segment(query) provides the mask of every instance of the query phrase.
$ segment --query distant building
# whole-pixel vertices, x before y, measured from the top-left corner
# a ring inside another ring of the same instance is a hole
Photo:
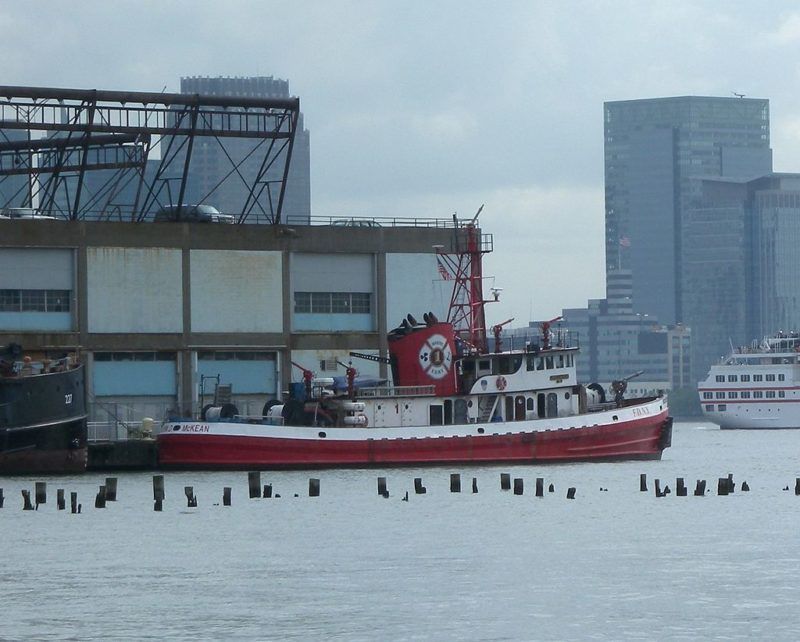
[[[754,179],[704,179],[702,183],[698,206],[691,209],[687,218],[689,245],[687,249],[687,270],[691,275],[686,318],[696,331],[694,338],[696,355],[705,363],[710,363],[729,352],[732,345],[741,346],[780,330],[790,331],[800,328],[800,219],[800,174],[774,173]]]
[[[258,173],[260,164],[265,155],[264,149],[253,151],[257,145],[268,145],[270,141],[237,140],[227,139],[223,148],[216,140],[199,140],[192,151],[191,171],[186,202],[210,204],[227,213],[239,213],[248,197],[248,190],[236,174],[240,171],[250,182]],[[290,224],[308,224],[311,213],[310,165],[310,133],[304,127],[301,113],[293,148],[282,214],[283,222]],[[262,98],[290,98],[288,81],[265,76],[251,77],[209,77],[198,76],[180,78],[180,92],[213,96],[232,96]],[[271,200],[277,205],[279,177],[276,172],[282,170],[283,162],[278,162],[257,187],[259,200],[265,203]],[[248,223],[268,222],[254,216],[248,218]]]
[[[703,180],[714,178],[749,180],[772,172],[772,157],[769,138],[769,102],[764,99],[685,96],[681,97],[605,102],[606,269],[608,274],[621,269],[631,271],[634,311],[656,317],[670,326],[680,322],[691,327],[695,338],[723,332],[739,335],[745,328],[742,293],[746,267],[735,258],[744,243],[745,227],[744,211],[735,207],[713,212],[703,204]],[[707,369],[708,352],[702,349],[694,358],[699,371]],[[711,288],[716,290],[711,300],[705,297]],[[715,323],[715,329],[707,330],[705,323]]]
[[[571,342],[580,344],[580,353],[577,359],[577,376],[583,383],[598,382],[608,390],[612,381],[630,376],[640,371],[642,373],[629,381],[628,389],[631,394],[653,394],[663,390],[673,390],[694,385],[691,375],[691,330],[681,325],[666,326],[659,323],[657,318],[634,312],[631,274],[630,270],[618,270],[607,274],[607,298],[590,300],[586,308],[564,309],[560,320],[555,327],[569,332]],[[516,347],[521,347],[524,341],[538,342],[538,323],[532,323],[530,327],[509,331],[509,338]]]

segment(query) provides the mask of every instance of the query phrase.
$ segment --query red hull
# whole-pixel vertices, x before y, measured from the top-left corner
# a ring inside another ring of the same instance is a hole
[[[665,414],[603,426],[582,427],[561,430],[474,436],[346,441],[340,440],[215,435],[207,433],[163,433],[159,435],[159,462],[162,467],[185,468],[282,468],[347,467],[459,463],[534,463],[600,461],[632,459],[660,459],[663,449],[669,446],[672,422]]]

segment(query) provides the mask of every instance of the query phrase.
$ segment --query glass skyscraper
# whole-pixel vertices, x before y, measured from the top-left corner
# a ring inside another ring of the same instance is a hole
[[[702,347],[705,335],[708,351],[716,352],[722,334],[746,334],[745,308],[746,266],[743,255],[746,242],[746,215],[741,201],[724,205],[711,203],[703,194],[703,179],[718,178],[741,182],[767,174],[773,170],[769,136],[769,104],[767,99],[703,97],[679,97],[607,102],[604,107],[607,275],[621,269],[631,270],[634,312],[656,316],[662,323],[690,325],[696,352],[693,361],[699,370],[706,367],[709,356]]]
[[[241,211],[248,194],[245,181],[239,180],[236,174],[240,172],[250,183],[257,174],[265,149],[263,141],[226,139],[223,146],[215,140],[199,140],[192,151],[192,168],[187,187],[189,191],[187,201],[207,203],[216,207],[223,212],[237,213]],[[309,224],[311,211],[310,168],[310,133],[304,127],[301,113],[295,137],[286,188],[282,220],[289,224]],[[263,98],[290,98],[288,81],[267,76],[249,77],[197,77],[181,77],[180,92],[213,96],[229,96]],[[273,192],[281,179],[282,162],[277,162],[266,176],[266,189],[269,193],[261,196],[277,203],[277,193]],[[259,217],[253,216],[248,222],[262,222]]]

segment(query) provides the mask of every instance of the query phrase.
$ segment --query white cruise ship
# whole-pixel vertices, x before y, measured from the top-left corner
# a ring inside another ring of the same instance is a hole
[[[720,363],[712,366],[706,379],[697,385],[704,416],[724,429],[767,429],[800,428],[800,336],[797,332],[781,333],[748,347],[739,348]]]

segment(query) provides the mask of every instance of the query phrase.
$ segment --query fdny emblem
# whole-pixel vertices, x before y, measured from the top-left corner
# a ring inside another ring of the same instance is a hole
[[[430,336],[420,350],[419,355],[419,362],[421,367],[430,378],[435,379],[441,379],[446,376],[449,371],[452,364],[452,351],[445,337],[439,334],[435,334]]]

